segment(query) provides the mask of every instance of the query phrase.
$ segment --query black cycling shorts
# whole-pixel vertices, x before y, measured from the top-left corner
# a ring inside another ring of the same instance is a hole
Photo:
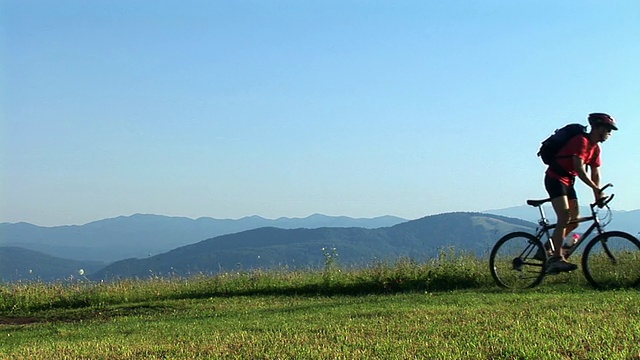
[[[545,174],[544,185],[545,183],[545,188],[548,193],[550,198],[554,199],[561,196],[567,196],[569,200],[573,200],[577,199],[577,196],[574,185],[575,183],[575,179],[573,179],[570,186],[566,185],[559,180],[555,178]]]

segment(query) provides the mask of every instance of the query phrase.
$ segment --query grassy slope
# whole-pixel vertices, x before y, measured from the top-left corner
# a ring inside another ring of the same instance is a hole
[[[96,359],[289,358],[361,359],[382,358],[431,358],[438,359],[483,358],[501,359],[522,358],[574,359],[591,358],[623,359],[640,358],[640,311],[637,306],[640,297],[637,290],[599,292],[587,288],[580,273],[566,274],[549,279],[538,289],[519,293],[503,292],[493,287],[482,262],[448,257],[440,263],[422,264],[402,263],[393,267],[374,266],[365,271],[342,271],[329,261],[324,272],[242,273],[206,278],[116,282],[109,284],[22,284],[0,287],[0,345],[0,358]]]
[[[111,359],[224,357],[229,358],[332,358],[357,359],[386,358],[423,358],[446,359],[471,358],[586,358],[629,359],[640,356],[640,317],[637,309],[638,295],[635,291],[602,293],[587,291],[547,293],[533,292],[522,294],[459,291],[450,293],[320,297],[280,296],[259,296],[174,300],[113,307],[97,313],[88,321],[49,323],[25,326],[7,326],[0,328],[0,336],[4,337],[0,350],[3,358],[107,358]]]

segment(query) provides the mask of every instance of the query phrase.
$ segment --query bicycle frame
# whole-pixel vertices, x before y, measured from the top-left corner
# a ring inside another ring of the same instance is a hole
[[[565,257],[568,258],[579,246],[584,240],[588,238],[594,230],[597,230],[597,236],[605,232],[605,226],[601,224],[600,220],[597,216],[597,209],[596,211],[597,204],[590,204],[591,216],[583,217],[570,221],[569,224],[577,224],[592,221],[592,223],[586,231],[582,235],[575,244],[566,250]],[[545,213],[541,203],[538,207],[541,217],[538,223],[539,227],[536,232],[536,236],[541,242],[545,243],[542,239],[545,234],[548,242],[550,245],[550,250],[555,251],[555,247],[552,240],[551,242],[552,235],[550,231],[555,229],[557,223],[550,224],[545,214]]]

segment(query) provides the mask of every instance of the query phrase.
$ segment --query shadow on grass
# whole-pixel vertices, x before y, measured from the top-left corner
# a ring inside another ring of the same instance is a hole
[[[5,316],[0,315],[0,331],[3,331],[2,326],[7,325],[20,326],[43,323],[66,323],[79,322],[89,320],[107,321],[115,317],[128,316],[140,316],[165,313],[169,313],[178,310],[178,307],[161,302],[151,303],[147,303],[116,305],[103,308],[87,307],[50,309],[47,311],[41,311],[35,312],[28,316],[23,315]]]
[[[88,320],[107,321],[116,317],[154,315],[179,311],[182,307],[189,306],[172,300],[223,298],[245,296],[314,297],[387,295],[405,293],[442,293],[454,291],[475,291],[486,294],[501,293],[522,293],[523,291],[511,291],[497,287],[491,280],[486,278],[466,276],[457,277],[449,276],[407,279],[402,277],[392,277],[377,279],[335,282],[306,282],[301,284],[289,283],[282,281],[276,284],[269,282],[274,279],[262,279],[252,283],[250,287],[231,284],[215,285],[215,278],[200,278],[194,286],[180,291],[167,291],[157,295],[100,302],[90,297],[60,299],[45,304],[33,305],[26,309],[9,314],[0,315],[0,332],[7,330],[2,325],[15,325],[8,328],[40,323],[77,322]],[[549,292],[569,292],[593,290],[589,285],[575,279],[524,291]]]
[[[349,283],[311,283],[295,285],[281,285],[273,287],[265,286],[258,286],[251,288],[218,289],[204,290],[192,293],[172,294],[169,298],[174,299],[225,297],[240,296],[358,296],[416,292],[447,292],[457,290],[471,290],[492,287],[492,284],[472,278],[456,279],[443,279],[436,281],[424,279],[403,279],[393,278],[382,280],[365,280]]]
[[[21,326],[42,323],[79,322],[86,320],[108,320],[115,317],[154,314],[170,312],[178,310],[175,304],[168,304],[165,300],[177,300],[200,299],[220,297],[249,296],[290,296],[294,297],[341,296],[359,296],[419,292],[440,292],[469,289],[479,289],[481,285],[473,281],[440,283],[435,287],[431,283],[429,287],[424,280],[398,280],[394,281],[361,281],[348,284],[339,283],[335,284],[321,284],[281,285],[274,287],[265,286],[248,289],[210,290],[212,291],[200,290],[191,292],[167,293],[152,299],[144,300],[138,303],[112,304],[105,306],[97,306],[89,299],[60,299],[45,305],[29,307],[29,315],[0,316],[0,326],[5,325]]]

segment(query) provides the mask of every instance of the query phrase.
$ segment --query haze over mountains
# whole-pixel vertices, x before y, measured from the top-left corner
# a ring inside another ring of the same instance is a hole
[[[36,263],[22,262],[16,263],[15,258],[34,255],[17,247],[5,248],[4,259],[0,259],[11,274],[2,279],[31,278],[48,280],[78,276],[78,270],[83,269],[86,275],[93,279],[136,276],[141,277],[152,275],[183,275],[201,272],[211,273],[226,269],[266,267],[306,267],[320,264],[323,259],[322,248],[337,248],[341,264],[361,264],[376,259],[392,259],[398,256],[409,256],[416,259],[423,259],[436,255],[438,249],[451,246],[476,252],[486,252],[497,236],[508,231],[529,228],[533,225],[524,221],[474,213],[452,213],[432,216],[412,221],[389,217],[373,219],[356,219],[313,216],[311,220],[346,225],[357,223],[370,225],[380,221],[384,222],[399,223],[393,226],[383,226],[370,229],[363,227],[326,227],[285,229],[272,227],[263,227],[215,237],[186,246],[182,246],[162,254],[118,261],[99,271],[95,262],[74,262],[49,255],[38,254]],[[135,220],[139,226],[141,236],[150,231],[148,226],[141,226],[139,220],[153,225],[156,232],[165,231],[166,227],[158,226],[157,220],[172,221],[176,219],[148,216],[133,216],[135,217],[110,219],[99,224],[111,225]],[[61,270],[58,274],[51,272],[43,273],[35,266],[45,262]],[[135,233],[132,227],[123,226],[120,233]],[[288,219],[290,227],[299,224],[303,219],[294,220]],[[123,247],[127,243],[121,240],[111,247]],[[72,264],[76,269],[70,273],[64,264]],[[96,228],[96,223],[90,223],[89,228]],[[105,232],[110,228],[98,227]],[[104,243],[97,250],[106,248]],[[75,226],[72,230],[79,231]]]
[[[318,266],[324,261],[322,249],[336,247],[341,265],[355,265],[405,256],[420,260],[435,256],[440,249],[451,247],[485,256],[497,239],[505,233],[516,230],[533,231],[534,223],[509,216],[527,214],[528,219],[537,219],[537,209],[525,206],[490,211],[508,216],[483,213],[446,213],[409,221],[400,218],[388,216],[371,219],[359,219],[314,215],[307,218],[283,218],[274,220],[252,217],[237,220],[193,219],[140,214],[103,220],[79,226],[66,226],[46,228],[24,223],[0,223],[0,281],[13,281],[22,279],[57,280],[65,278],[87,276],[92,279],[105,279],[134,276],[141,277],[152,275],[185,275],[197,273],[213,273],[224,270],[276,267],[292,268]],[[611,229],[624,230],[637,236],[640,217],[640,210],[614,212]]]
[[[83,278],[84,274],[94,273],[106,265],[100,262],[82,261],[59,258],[31,250],[15,247],[0,247],[0,281],[12,282],[20,280],[30,280],[51,281],[64,279],[77,278]]]
[[[486,255],[497,238],[508,232],[518,230],[531,230],[533,224],[525,221],[478,213],[448,213],[423,218],[377,229],[351,228],[284,229],[272,228],[261,228],[213,238],[145,259],[127,259],[110,265],[93,275],[93,279],[106,279],[122,277],[144,277],[150,275],[176,275],[181,276],[200,273],[212,273],[237,269],[272,268],[304,268],[320,266],[324,260],[323,250],[336,248],[341,266],[355,266],[369,264],[373,261],[391,261],[403,256],[421,261],[437,256],[439,251],[451,247],[480,255]]]
[[[352,227],[375,228],[394,225],[407,220],[391,216],[371,218],[353,218],[342,216],[330,216],[315,214],[305,218],[281,218],[273,220],[255,216],[247,217],[235,220],[206,218],[191,219],[183,217],[171,217],[158,215],[136,214],[131,216],[122,216],[93,222],[82,225],[47,227],[42,227],[26,223],[0,223],[0,246],[14,246],[37,251],[54,256],[80,260],[110,262],[133,257],[146,257],[164,252],[205,239],[262,227],[276,227],[285,229],[298,228],[341,227]]]

